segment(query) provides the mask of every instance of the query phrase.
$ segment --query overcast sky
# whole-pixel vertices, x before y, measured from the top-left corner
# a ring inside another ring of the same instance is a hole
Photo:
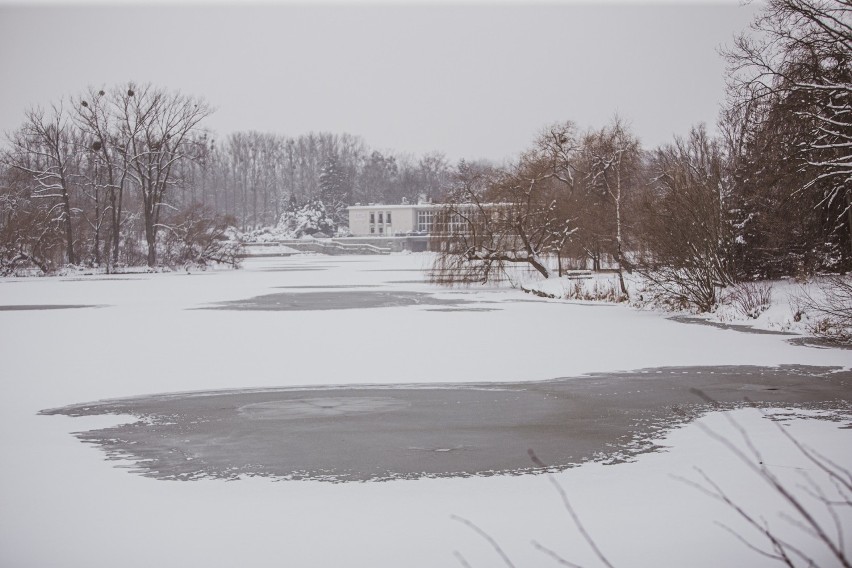
[[[13,5],[0,2],[0,132],[16,129],[27,106],[52,102],[86,88],[129,81],[146,82],[206,98],[217,110],[206,123],[219,137],[236,130],[258,130],[293,135],[314,131],[348,132],[362,136],[371,147],[417,155],[437,149],[454,161],[462,157],[501,160],[517,155],[547,123],[571,119],[582,127],[601,126],[616,112],[630,121],[646,148],[665,142],[698,122],[714,123],[724,95],[723,63],[716,50],[747,26],[756,7],[733,3],[636,5],[521,4],[362,5],[160,5]]]

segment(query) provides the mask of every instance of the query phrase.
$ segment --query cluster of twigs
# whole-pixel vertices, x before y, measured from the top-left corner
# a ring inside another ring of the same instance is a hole
[[[792,487],[776,475],[765,463],[759,449],[745,428],[726,411],[724,417],[741,438],[745,449],[740,447],[728,438],[698,421],[697,426],[710,437],[721,444],[761,480],[792,509],[793,515],[782,514],[782,518],[814,539],[819,546],[821,554],[818,559],[773,529],[763,516],[749,511],[700,468],[695,468],[701,478],[701,483],[681,477],[676,478],[711,498],[722,502],[757,532],[764,543],[758,544],[725,524],[721,526],[756,554],[775,561],[790,568],[818,566],[826,558],[830,558],[843,568],[852,568],[852,558],[846,550],[845,541],[849,528],[842,522],[840,510],[852,508],[852,472],[798,440],[775,421],[778,430],[808,462],[829,480],[833,488],[833,494],[829,495],[807,472],[802,474],[803,484]],[[586,528],[570,501],[566,491],[549,471],[547,475],[578,532],[602,565],[609,568],[613,566]],[[467,526],[485,540],[509,568],[516,567],[493,537],[469,520],[454,515],[453,519]],[[582,568],[579,564],[570,561],[535,540],[531,545],[560,565],[571,568]],[[693,393],[720,410],[720,404],[698,389],[692,389]],[[530,458],[535,465],[547,471],[548,467],[536,455],[533,450],[529,450]],[[457,551],[453,554],[462,565],[469,568],[471,564]],[[805,495],[814,501],[808,502],[793,489],[803,490]],[[826,516],[831,519],[830,524],[819,519]]]

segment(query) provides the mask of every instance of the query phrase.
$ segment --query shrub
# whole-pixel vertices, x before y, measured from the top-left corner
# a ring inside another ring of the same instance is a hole
[[[852,279],[848,276],[835,275],[821,278],[815,282],[815,292],[802,286],[801,293],[796,299],[800,311],[804,310],[813,314],[812,322],[807,326],[810,332],[827,340],[842,343],[852,343]]]
[[[742,282],[731,288],[727,295],[726,299],[733,304],[739,314],[747,318],[756,319],[772,305],[772,285],[765,282]]]
[[[205,267],[212,263],[226,264],[236,268],[240,262],[243,245],[242,241],[236,237],[236,233],[233,229],[234,219],[228,216],[217,215],[205,206],[196,205],[174,216],[163,241],[163,253],[161,258],[169,265],[194,265]]]
[[[690,267],[678,268],[659,266],[652,269],[644,269],[639,271],[646,280],[646,290],[654,303],[676,310],[693,309],[699,312],[711,312],[718,303],[719,291],[723,286],[714,270],[700,268],[694,269]]]

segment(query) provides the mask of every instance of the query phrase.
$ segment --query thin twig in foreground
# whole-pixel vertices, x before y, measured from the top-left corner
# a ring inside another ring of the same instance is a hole
[[[514,564],[511,561],[496,541],[487,533],[472,522],[456,515],[452,515],[451,518],[466,525],[487,541],[503,560],[509,568],[515,568]]]
[[[596,555],[607,568],[614,568],[598,547],[594,540],[586,530],[579,517],[570,502],[565,491],[552,474],[547,473],[548,478],[551,483],[556,489],[560,496],[563,504],[583,537],[590,546]],[[540,467],[546,468],[547,466],[540,460],[531,448],[528,453],[533,463]]]

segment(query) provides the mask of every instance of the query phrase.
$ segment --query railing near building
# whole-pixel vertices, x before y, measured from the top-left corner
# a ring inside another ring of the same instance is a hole
[[[409,235],[393,237],[351,237],[320,239],[299,239],[246,243],[246,252],[243,257],[286,256],[299,253],[311,252],[332,255],[351,254],[357,254],[380,255],[404,251],[420,252],[428,249],[428,236]]]

